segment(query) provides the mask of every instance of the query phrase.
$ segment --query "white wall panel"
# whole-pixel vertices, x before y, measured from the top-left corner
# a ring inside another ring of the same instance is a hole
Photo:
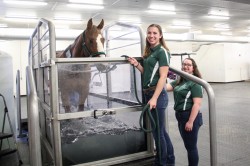
[[[16,110],[14,105],[13,86],[12,86],[14,81],[13,80],[12,74],[13,72],[13,58],[5,52],[0,51],[0,93],[4,96],[9,113],[11,121],[12,126],[15,132],[16,126]],[[2,97],[0,97],[0,126],[2,129],[2,125],[4,110],[4,103]],[[10,130],[7,117],[6,116],[5,128],[5,132],[10,132]]]
[[[202,75],[203,79],[209,82],[224,82],[225,80],[225,65],[223,49],[223,44],[213,44],[211,45],[205,45],[201,46],[199,50],[197,52],[196,56],[194,56],[194,58],[196,61]]]
[[[26,67],[28,63],[28,45],[29,45],[28,41],[24,40],[19,40],[15,41],[9,41],[1,42],[0,49],[1,50],[5,52],[11,56],[13,60],[13,76],[12,74],[13,80],[15,80],[16,80],[17,69],[18,70],[20,70],[20,74],[21,94],[22,95],[26,94],[26,80],[25,73]],[[14,81],[13,87],[14,87],[13,95],[14,94],[15,96],[16,92],[16,82]]]
[[[219,44],[203,45],[197,52],[196,60],[201,71],[204,79],[209,82],[230,82],[241,81],[250,79],[249,72],[249,63],[250,59],[249,44],[227,43],[221,43]]]

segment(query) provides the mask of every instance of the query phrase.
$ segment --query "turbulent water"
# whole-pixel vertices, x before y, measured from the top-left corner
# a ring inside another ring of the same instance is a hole
[[[130,126],[124,123],[120,120],[119,119],[115,119],[115,116],[109,115],[106,116],[98,117],[98,119],[96,119],[92,117],[83,118],[79,119],[75,119],[63,121],[61,123],[61,133],[62,143],[64,144],[68,144],[73,143],[78,140],[79,137],[87,137],[95,135],[103,134],[108,135],[121,135],[128,131],[137,131],[141,129],[135,126]]]

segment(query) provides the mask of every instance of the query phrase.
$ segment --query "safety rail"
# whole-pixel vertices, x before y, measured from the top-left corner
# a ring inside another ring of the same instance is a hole
[[[170,67],[170,71],[171,71],[179,75],[197,83],[201,85],[206,91],[208,96],[209,112],[209,122],[210,140],[210,154],[211,166],[217,166],[217,146],[216,127],[216,118],[215,103],[215,99],[214,92],[212,88],[209,83],[206,82],[206,81],[194,76],[180,70]]]
[[[120,22],[115,22],[115,23],[104,27],[105,36],[108,36],[108,32],[109,28],[110,28],[116,25],[125,27],[129,28],[133,28],[137,30],[139,32],[140,36],[141,52],[142,53],[144,52],[144,48],[146,44],[145,41],[145,36],[142,30],[139,26],[129,24]],[[108,53],[110,49],[108,44],[106,44],[106,49],[107,53]],[[138,43],[133,43],[136,44],[140,44]],[[109,39],[105,41],[111,40]]]
[[[17,70],[16,81],[16,95],[17,111],[17,120],[18,134],[19,132],[18,136],[21,136],[22,135],[22,131],[21,116],[21,106],[20,91],[20,72],[21,71]]]
[[[39,21],[30,38],[29,48],[28,52],[29,56],[29,64],[32,76],[34,80],[34,86],[36,93],[36,97],[37,99],[31,101],[31,102],[35,102],[34,104],[36,105],[43,106],[43,99],[44,101],[42,85],[43,83],[43,79],[40,74],[44,71],[43,70],[44,64],[49,64],[51,63],[47,62],[56,57],[55,42],[55,29],[53,23],[45,19],[41,18]],[[45,150],[47,151],[48,157],[52,159],[56,158],[54,155],[53,150],[54,144],[54,140],[50,143],[46,140],[44,121],[41,121],[40,117],[38,116],[36,120],[37,124],[39,121],[41,126],[39,130],[40,134],[31,135],[34,136],[34,139],[38,140],[44,145],[39,148],[40,154],[37,155],[39,156],[34,155],[34,156],[30,158],[31,162],[41,161],[41,153],[45,153],[44,149]],[[34,128],[30,128],[32,129],[29,129],[29,133],[33,132]],[[29,107],[28,110],[28,115],[34,111],[30,112],[29,111]],[[53,104],[55,102],[52,102],[52,106]],[[39,110],[41,108],[38,108],[38,112]],[[54,138],[53,135],[52,138]],[[34,158],[39,158],[37,159]]]
[[[27,66],[26,70],[27,88],[27,95],[28,119],[29,140],[30,164],[31,165],[38,166],[42,166],[41,149],[40,136],[40,134],[39,117],[38,100],[35,83],[32,70],[31,67]]]

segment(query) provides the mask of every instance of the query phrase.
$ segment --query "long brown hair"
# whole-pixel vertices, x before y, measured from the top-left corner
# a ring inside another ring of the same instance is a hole
[[[193,75],[199,78],[202,78],[201,74],[196,63],[194,59],[190,58],[185,58],[182,63],[186,60],[188,60],[192,61],[192,65],[194,70],[193,73]],[[177,85],[181,83],[183,81],[183,77],[179,77],[178,82],[177,80]]]
[[[162,29],[160,25],[156,24],[152,24],[148,26],[147,30],[147,32],[149,28],[152,27],[156,27],[159,31],[159,32],[162,37],[160,39],[160,43],[168,52],[169,50],[164,39]],[[150,44],[147,40],[147,36],[146,39],[146,46],[144,50],[144,54],[143,56],[144,58],[149,56],[150,52],[151,54],[150,48]]]

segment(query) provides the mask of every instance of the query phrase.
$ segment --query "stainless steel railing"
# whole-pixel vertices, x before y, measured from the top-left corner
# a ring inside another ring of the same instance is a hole
[[[27,66],[26,70],[27,92],[27,106],[28,110],[27,114],[28,118],[29,141],[30,162],[30,165],[35,166],[42,166],[41,149],[40,132],[39,121],[39,117],[38,100],[34,79],[31,67]]]
[[[210,140],[210,154],[211,166],[217,166],[217,146],[216,127],[216,118],[215,103],[215,99],[214,92],[212,88],[209,83],[206,82],[206,81],[194,76],[180,70],[170,67],[170,71],[172,71],[177,74],[188,79],[193,81],[201,85],[206,91],[208,96],[209,112],[209,122]]]

